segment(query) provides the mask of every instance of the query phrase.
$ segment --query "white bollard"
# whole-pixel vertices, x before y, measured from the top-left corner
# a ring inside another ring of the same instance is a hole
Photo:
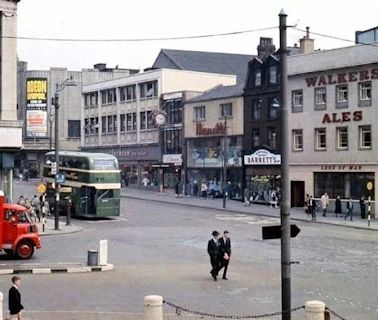
[[[325,303],[324,303],[320,301],[313,300],[311,301],[307,301],[305,304],[305,320],[325,320]]]
[[[3,300],[4,296],[2,292],[0,292],[0,319],[3,319]]]
[[[108,240],[100,240],[99,245],[99,265],[102,266],[106,266],[108,263]]]
[[[144,307],[145,305],[144,312],[144,320],[163,320],[163,299],[161,296],[155,295],[144,296]]]

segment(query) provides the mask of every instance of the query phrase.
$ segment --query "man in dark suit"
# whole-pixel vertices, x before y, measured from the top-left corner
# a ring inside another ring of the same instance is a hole
[[[21,320],[22,318],[22,314],[23,306],[21,303],[21,295],[18,289],[20,285],[21,280],[19,276],[14,276],[13,275],[12,280],[13,285],[12,286],[9,290],[9,299],[8,297],[9,302],[9,306],[10,316],[6,319],[16,319]]]
[[[223,278],[224,280],[228,280],[226,276],[229,262],[231,254],[231,241],[229,237],[229,232],[225,229],[223,237],[219,238],[219,242],[221,246],[221,253],[223,254],[221,258],[221,265],[219,270],[223,268],[224,266],[223,274]]]
[[[212,233],[213,238],[208,241],[208,245],[207,250],[210,257],[210,261],[211,263],[212,269],[210,272],[215,282],[216,280],[217,282],[217,277],[220,265],[220,259],[219,261],[221,247],[219,242],[218,240],[219,232],[215,230]]]

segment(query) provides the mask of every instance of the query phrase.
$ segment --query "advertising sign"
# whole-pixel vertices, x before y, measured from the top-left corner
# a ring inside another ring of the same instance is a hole
[[[47,78],[28,78],[26,82],[26,138],[47,138],[48,134],[47,127],[48,129],[47,104],[48,93],[47,90]]]
[[[250,155],[245,155],[244,157],[244,161],[245,165],[280,165],[281,163],[281,155],[279,154],[274,154],[269,151],[265,149],[259,149],[252,154]]]

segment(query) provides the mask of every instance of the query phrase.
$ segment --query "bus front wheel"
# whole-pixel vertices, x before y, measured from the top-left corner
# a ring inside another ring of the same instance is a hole
[[[28,259],[33,255],[34,251],[34,246],[30,241],[24,240],[17,245],[16,252],[17,257],[21,259]]]

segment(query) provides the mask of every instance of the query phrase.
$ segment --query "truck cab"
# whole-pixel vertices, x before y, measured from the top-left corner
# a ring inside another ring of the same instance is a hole
[[[25,207],[16,204],[6,203],[4,193],[0,190],[0,249],[5,251],[9,255],[14,255],[21,259],[28,259],[32,257],[35,248],[40,249],[41,247],[40,234],[39,236],[37,225],[31,221],[31,219]]]

